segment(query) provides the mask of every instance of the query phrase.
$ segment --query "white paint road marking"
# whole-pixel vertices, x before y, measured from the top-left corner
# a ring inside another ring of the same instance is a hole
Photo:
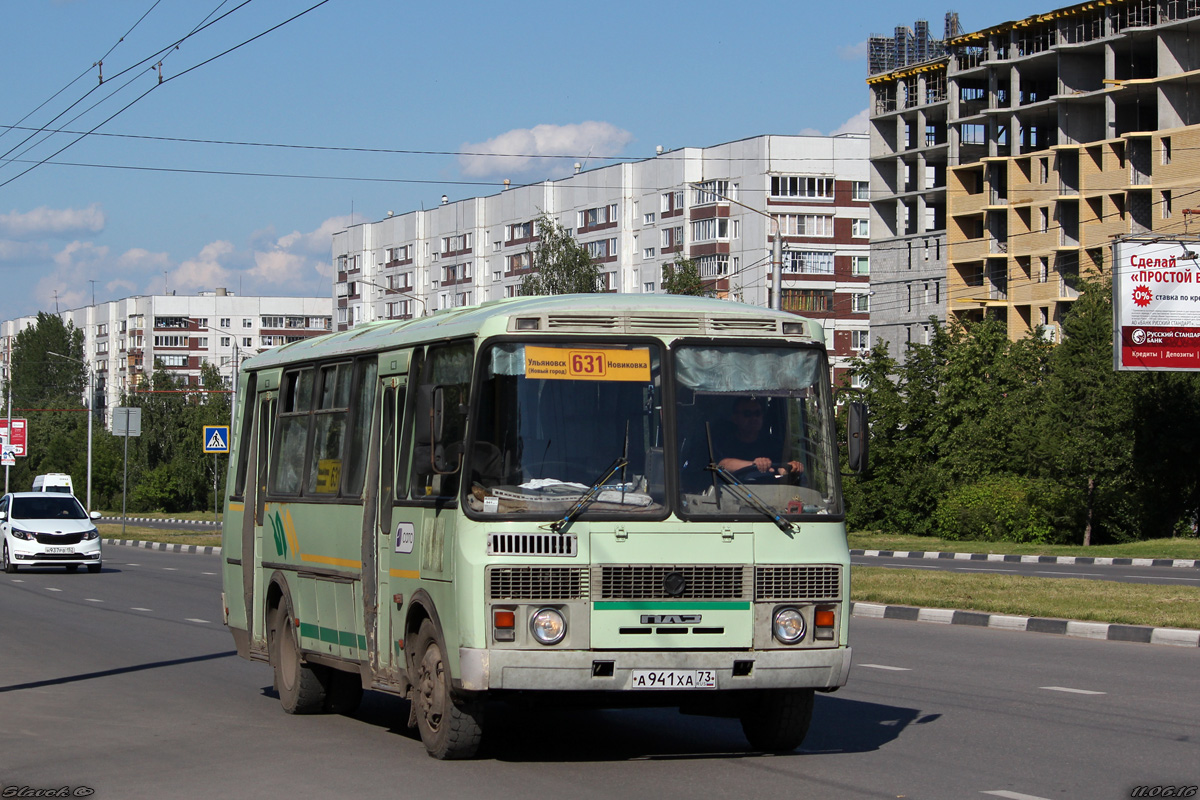
[[[1038,687],[1043,690],[1055,691],[1069,693],[1088,695],[1103,695],[1107,694],[1106,692],[1055,686]]]
[[[58,592],[62,592],[63,590],[59,588],[50,587],[46,587],[47,591]]]
[[[901,667],[877,664],[859,664],[855,666],[865,668],[869,668],[890,671],[912,671],[911,668],[905,668]]]
[[[167,567],[169,568],[162,568],[166,571],[178,571],[178,569],[177,568],[173,568]]]
[[[100,603],[104,602],[103,600],[92,598],[86,598],[86,601],[89,602]]]
[[[187,618],[185,621],[204,624],[210,624],[210,621],[202,619],[194,618]]]
[[[1013,792],[1005,790],[993,790],[989,791],[983,791],[980,793],[1008,799],[1009,800],[1047,800],[1047,798],[1031,795]]]
[[[1036,574],[1049,575],[1060,575],[1074,577],[1097,576],[1103,575],[1099,573],[1087,573],[1065,572],[1043,571]]]
[[[148,612],[152,609],[136,607],[131,607],[131,610],[137,611]]]
[[[212,576],[217,575],[217,573],[213,572],[202,572],[201,575]]]
[[[1004,572],[1008,573],[1015,572],[1017,571],[1014,569],[986,568],[967,568],[957,568],[956,571],[983,572]]]
[[[1159,580],[1182,581],[1200,582],[1200,578],[1187,578],[1165,577],[1155,576],[1133,575],[1126,575],[1125,578],[1133,578],[1141,580]]]

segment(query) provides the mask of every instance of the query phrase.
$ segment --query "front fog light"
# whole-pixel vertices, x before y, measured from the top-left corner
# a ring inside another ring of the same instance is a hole
[[[773,631],[775,638],[786,644],[793,644],[802,640],[805,634],[806,628],[804,617],[797,608],[786,607],[776,611],[773,623]]]
[[[545,645],[552,645],[558,643],[564,638],[566,630],[566,623],[563,616],[559,611],[549,608],[539,609],[531,618],[530,625],[531,632],[535,639]]]

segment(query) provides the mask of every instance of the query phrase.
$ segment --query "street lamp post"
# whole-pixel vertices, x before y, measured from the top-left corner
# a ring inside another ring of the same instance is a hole
[[[95,394],[94,381],[94,371],[91,364],[87,361],[53,352],[47,350],[48,355],[55,356],[70,361],[83,364],[87,368],[88,386],[88,396],[87,400],[88,420],[87,447],[87,483],[86,508],[89,513],[91,512],[92,487],[93,441],[93,425]]]

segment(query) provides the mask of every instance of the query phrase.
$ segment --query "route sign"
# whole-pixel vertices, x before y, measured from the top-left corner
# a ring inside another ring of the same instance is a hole
[[[141,421],[142,409],[138,407],[115,407],[113,411],[112,424],[112,435],[126,437],[128,436],[139,437],[141,432]]]
[[[26,455],[27,420],[23,418],[12,418],[12,435],[9,437],[8,424],[8,418],[0,418],[0,440],[6,440],[11,447],[15,456],[22,457]]]
[[[229,453],[229,426],[203,426],[204,433],[203,437],[204,447],[203,452],[208,453]]]

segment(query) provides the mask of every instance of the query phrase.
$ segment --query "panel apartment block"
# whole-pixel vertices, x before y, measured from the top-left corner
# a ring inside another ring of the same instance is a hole
[[[784,235],[782,307],[825,321],[837,374],[856,350],[867,346],[870,281],[867,136],[762,136],[710,147],[667,151],[649,159],[580,171],[566,178],[506,189],[498,194],[445,202],[430,210],[408,212],[350,228],[333,236],[335,324],[340,330],[375,319],[406,318],[519,294],[539,237],[534,221],[543,211],[571,232],[597,263],[605,292],[660,293],[663,268],[680,256],[694,259],[704,280],[718,296],[764,306],[770,304],[772,236],[777,223]]]

